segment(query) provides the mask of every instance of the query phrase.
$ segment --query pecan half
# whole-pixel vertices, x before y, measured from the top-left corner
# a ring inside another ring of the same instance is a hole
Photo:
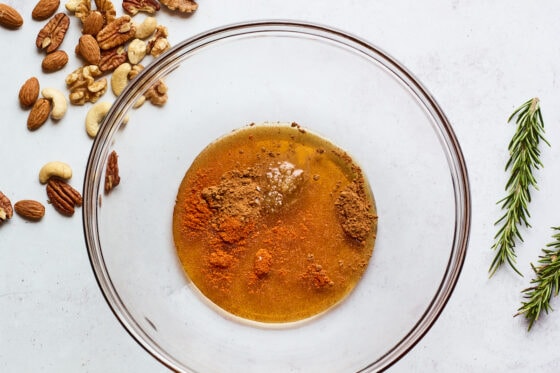
[[[117,153],[113,150],[110,154],[107,161],[105,179],[104,187],[105,193],[109,192],[120,183],[119,169],[118,164],[118,157]]]
[[[151,14],[155,13],[155,12],[160,10],[160,5],[158,1],[154,0],[123,0],[122,7],[123,5],[124,10],[133,15],[137,14],[139,12],[145,12]]]
[[[39,32],[36,39],[36,44],[37,48],[45,50],[48,54],[54,51],[60,46],[64,38],[70,22],[69,18],[66,14],[62,13],[57,13]]]
[[[5,221],[9,219],[13,216],[13,210],[11,202],[1,191],[0,193],[0,225]]]
[[[98,64],[100,70],[103,72],[113,71],[115,69],[119,66],[127,61],[127,52],[123,46],[119,46],[108,50],[101,51],[101,56],[100,60]]]
[[[198,4],[193,0],[160,0],[160,3],[164,5],[170,9],[171,10],[178,10],[179,12],[186,13],[191,13],[197,10],[198,6]]]
[[[136,29],[129,16],[125,15],[108,24],[97,34],[97,40],[101,49],[103,50],[107,50],[124,44],[135,36]]]
[[[59,179],[51,178],[46,187],[46,192],[51,204],[54,206],[57,211],[66,216],[71,216],[74,214],[75,208],[81,206],[83,201],[79,192],[67,183]]]

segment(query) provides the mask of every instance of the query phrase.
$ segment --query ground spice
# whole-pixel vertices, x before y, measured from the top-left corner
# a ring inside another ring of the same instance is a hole
[[[223,309],[242,317],[259,321],[276,322],[300,320],[326,310],[350,292],[364,272],[372,252],[377,220],[374,205],[361,172],[348,155],[331,144],[293,126],[291,132],[276,130],[264,130],[259,126],[252,126],[250,131],[225,138],[225,142],[204,151],[191,166],[180,187],[174,213],[174,237],[178,253],[186,273],[203,294]]]
[[[325,269],[321,265],[317,264],[312,264],[307,267],[307,271],[300,277],[311,286],[317,289],[321,289],[329,286],[333,286],[334,282],[329,278]]]
[[[273,258],[269,251],[265,249],[260,249],[255,253],[254,264],[254,272],[256,276],[261,277],[266,276],[270,272],[273,260]]]
[[[376,215],[372,213],[372,207],[366,196],[363,183],[362,181],[354,181],[341,191],[339,196],[335,204],[341,225],[345,233],[350,237],[357,240],[361,243],[365,243],[373,228],[373,222],[377,219]]]

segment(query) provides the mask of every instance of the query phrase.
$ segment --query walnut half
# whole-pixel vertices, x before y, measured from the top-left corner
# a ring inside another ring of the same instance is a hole
[[[197,10],[198,6],[198,4],[193,0],[160,0],[160,3],[164,5],[171,10],[176,10],[183,13],[192,13]]]
[[[66,83],[70,93],[69,98],[71,103],[75,105],[82,105],[88,102],[96,102],[105,92],[107,88],[107,78],[96,80],[94,79],[102,74],[102,73],[98,66],[94,65],[90,65],[88,66],[84,66],[77,69],[66,77]]]

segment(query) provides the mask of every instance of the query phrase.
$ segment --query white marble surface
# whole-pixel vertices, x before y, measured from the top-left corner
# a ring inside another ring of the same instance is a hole
[[[437,323],[411,352],[391,368],[390,372],[465,372],[478,371],[501,372],[557,372],[560,366],[557,343],[560,339],[560,312],[544,317],[529,334],[522,318],[512,318],[521,299],[519,291],[527,285],[531,274],[529,263],[536,260],[542,246],[550,240],[551,226],[560,224],[560,217],[556,213],[560,198],[555,192],[560,184],[560,128],[560,90],[556,80],[560,70],[559,24],[560,3],[550,0],[535,2],[516,0],[391,1],[277,0],[210,1],[200,0],[200,10],[188,20],[160,13],[160,22],[169,26],[171,43],[206,29],[228,23],[261,18],[292,18],[328,24],[370,40],[406,65],[428,88],[445,110],[462,145],[470,174],[473,212],[470,245],[464,268],[455,292]],[[100,293],[89,264],[83,239],[80,214],[66,220],[49,207],[44,221],[38,224],[28,223],[17,217],[0,228],[0,372],[44,371],[48,372],[105,371],[163,372],[167,371],[133,341],[113,316]],[[63,77],[78,63],[72,52],[79,30],[76,23],[62,46],[72,57],[65,71],[44,76],[40,68],[41,55],[34,47],[35,36],[42,24],[30,19],[34,1],[8,1],[24,14],[25,25],[18,31],[0,30],[0,189],[14,201],[25,198],[46,199],[43,188],[37,181],[37,171],[46,160],[59,159],[69,161],[75,172],[72,183],[80,187],[91,141],[86,135],[82,123],[86,108],[74,109],[58,125],[49,122],[36,132],[28,132],[25,125],[27,113],[18,107],[17,94],[19,87],[29,76],[38,75],[43,86],[64,87]],[[526,278],[521,278],[504,269],[488,280],[487,270],[493,255],[490,248],[495,230],[492,223],[501,214],[494,202],[504,194],[506,147],[513,130],[504,121],[516,106],[532,96],[540,97],[548,137],[553,147],[543,149],[544,170],[537,172],[541,191],[535,193],[531,208],[533,229],[523,231],[525,243],[518,248],[519,266]]]

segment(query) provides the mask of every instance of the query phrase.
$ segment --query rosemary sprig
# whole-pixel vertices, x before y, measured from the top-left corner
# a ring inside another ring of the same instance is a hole
[[[543,249],[543,255],[540,256],[538,262],[540,265],[536,268],[532,265],[535,275],[531,282],[532,286],[522,290],[525,299],[515,316],[524,315],[529,322],[528,330],[530,330],[534,322],[538,320],[539,316],[543,310],[547,313],[552,310],[550,303],[552,296],[557,296],[560,290],[560,227],[553,227],[554,230],[559,232],[553,235],[554,242],[547,244],[547,247],[554,249]]]
[[[503,216],[494,225],[501,225],[494,238],[495,242],[491,248],[497,251],[489,269],[490,277],[494,274],[501,265],[507,262],[518,274],[523,276],[515,266],[516,258],[515,250],[516,240],[524,241],[518,228],[522,224],[530,228],[528,220],[530,216],[528,206],[531,200],[530,188],[538,189],[536,180],[532,171],[541,167],[539,144],[541,140],[550,145],[544,137],[544,125],[540,109],[538,98],[532,98],[516,109],[508,119],[508,124],[516,115],[516,131],[508,146],[510,157],[504,170],[510,170],[510,176],[505,187],[508,195],[497,202],[505,212]]]

